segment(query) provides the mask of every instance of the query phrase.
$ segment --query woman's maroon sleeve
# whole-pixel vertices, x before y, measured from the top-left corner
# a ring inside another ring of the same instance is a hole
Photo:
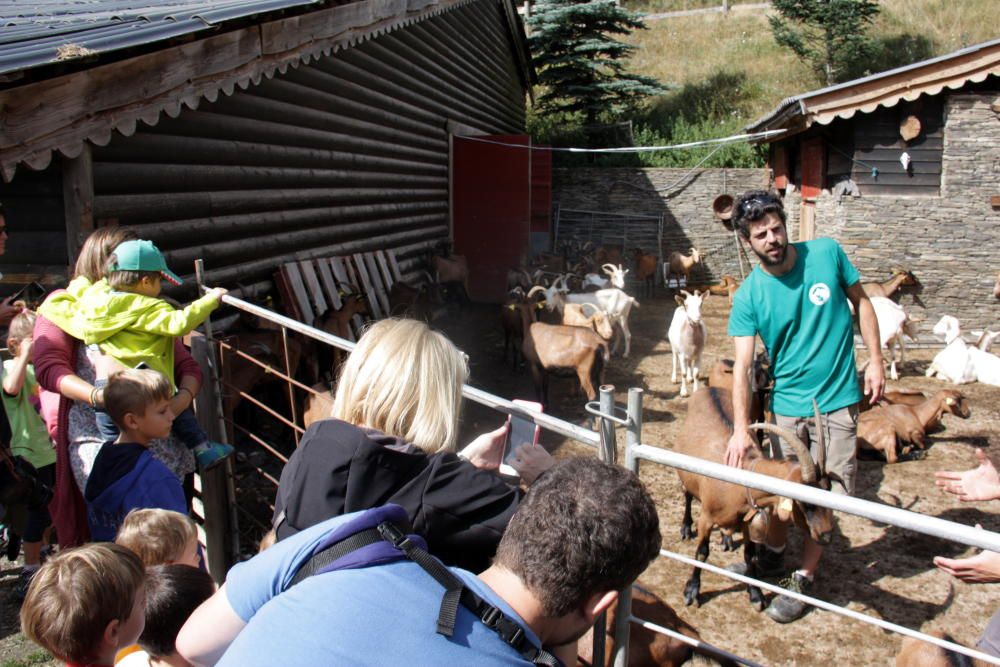
[[[59,392],[59,384],[63,377],[76,374],[74,365],[73,352],[78,341],[41,315],[38,314],[33,332],[33,362],[38,383],[43,389],[54,392]]]
[[[203,382],[203,373],[198,363],[183,344],[180,338],[175,338],[174,343],[174,357],[175,363],[174,367],[176,384],[179,384],[182,377],[195,377],[198,381],[200,386]]]

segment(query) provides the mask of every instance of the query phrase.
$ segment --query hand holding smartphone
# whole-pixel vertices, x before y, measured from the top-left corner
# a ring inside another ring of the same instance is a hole
[[[518,472],[511,466],[511,462],[516,458],[518,449],[524,446],[537,446],[540,438],[540,428],[532,421],[516,415],[509,415],[508,420],[508,429],[502,462],[499,470],[503,475],[518,476]],[[541,403],[514,398],[513,403],[527,411],[540,413],[544,410]]]

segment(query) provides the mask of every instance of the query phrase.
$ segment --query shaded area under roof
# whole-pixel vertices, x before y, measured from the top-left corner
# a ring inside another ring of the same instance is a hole
[[[143,2],[139,0],[39,0],[29,3],[0,0],[0,75],[36,68],[82,57],[149,45],[203,32],[217,31],[226,23],[266,13],[294,8],[326,5],[328,0],[162,0],[155,2]]]
[[[856,112],[869,113],[880,107],[891,107],[903,100],[911,101],[923,94],[937,95],[945,88],[956,89],[970,82],[981,82],[991,75],[1000,75],[1000,39],[996,39],[933,58],[865,77],[790,97],[782,101],[775,110],[745,128],[750,133],[774,129],[788,129],[803,130],[815,123],[825,125],[838,118],[851,118]]]

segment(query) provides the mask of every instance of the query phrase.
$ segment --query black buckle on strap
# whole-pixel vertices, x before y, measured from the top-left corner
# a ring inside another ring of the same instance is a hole
[[[489,605],[483,612],[480,617],[480,619],[488,628],[495,629],[499,626],[499,622],[503,617],[503,613],[499,608]]]
[[[377,530],[384,539],[392,544],[392,546],[405,552],[410,545],[411,547],[411,541],[407,535],[391,522],[386,521],[377,526]]]

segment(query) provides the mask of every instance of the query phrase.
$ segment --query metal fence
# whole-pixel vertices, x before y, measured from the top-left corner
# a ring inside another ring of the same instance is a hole
[[[602,386],[599,400],[588,404],[586,409],[597,418],[597,431],[592,431],[543,413],[527,412],[505,399],[467,385],[462,388],[464,398],[507,414],[516,414],[548,430],[593,448],[603,460],[614,463],[617,455],[615,428],[625,428],[624,465],[637,474],[642,460],[748,487],[955,542],[1000,552],[1000,534],[982,530],[910,511],[843,495],[720,464],[642,443],[642,389],[629,388],[626,408],[616,407],[613,401],[613,387]],[[763,589],[800,599],[820,609],[922,640],[989,663],[1000,665],[1000,660],[978,651],[811,597],[794,593],[675,553],[663,550],[662,556],[744,583],[750,583]],[[755,663],[631,615],[631,592],[629,588],[621,592],[614,636],[614,666],[623,667],[628,663],[628,640],[630,624],[635,623],[654,631],[699,647],[703,650],[748,665]],[[287,346],[287,332],[291,331],[342,350],[351,351],[356,344],[226,294],[223,303],[261,318],[280,328]],[[209,551],[216,544],[232,543],[238,535],[237,517],[217,512],[206,517],[206,529],[214,519],[218,523],[228,522],[229,535],[223,535],[218,526],[209,531]],[[595,627],[594,664],[603,664],[605,641],[603,622]],[[284,455],[257,434],[250,439],[279,460],[284,460]],[[271,370],[302,390],[310,392],[315,390],[294,381],[287,366],[284,373],[279,369]],[[217,397],[222,395],[222,382],[217,367],[213,367],[210,378],[215,384]],[[282,418],[282,422],[299,434],[302,430],[296,421]],[[264,469],[259,473],[276,488],[278,480]],[[225,342],[213,339],[209,329],[207,338],[221,346]],[[260,409],[275,411],[271,407],[259,404]],[[220,424],[224,421],[220,407]]]

